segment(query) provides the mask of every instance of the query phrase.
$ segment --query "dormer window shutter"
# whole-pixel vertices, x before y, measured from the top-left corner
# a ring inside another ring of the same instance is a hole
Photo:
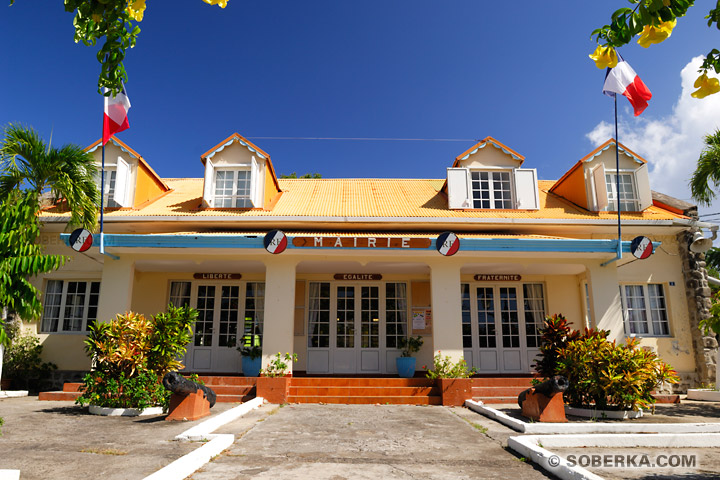
[[[115,184],[115,188],[113,196],[113,200],[122,207],[127,207],[131,206],[129,197],[130,177],[130,165],[122,158],[118,156],[117,161]]]
[[[203,194],[203,198],[206,206],[212,208],[214,204],[213,199],[213,190],[214,170],[214,166],[210,159],[207,159],[206,162]]]
[[[593,199],[595,207],[595,211],[600,211],[605,209],[609,205],[608,198],[604,164],[600,164],[591,171],[591,175],[592,189],[594,198]]]
[[[262,190],[260,180],[260,168],[255,156],[251,156],[251,192],[250,199],[252,203],[255,208],[262,208]]]
[[[470,197],[470,190],[469,171],[465,168],[447,168],[448,205],[450,209],[458,209],[471,208],[472,203]]]
[[[514,170],[515,182],[515,189],[517,209],[523,209],[534,210],[539,209],[539,194],[538,189],[536,169],[521,169],[519,168]]]
[[[649,174],[647,164],[643,164],[635,171],[635,178],[639,202],[639,210],[642,211],[652,205],[652,197],[649,180]]]

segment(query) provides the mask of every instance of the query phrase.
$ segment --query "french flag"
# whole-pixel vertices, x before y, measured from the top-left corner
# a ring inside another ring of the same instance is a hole
[[[117,96],[109,97],[105,95],[104,101],[103,135],[102,142],[104,146],[113,134],[129,129],[128,115],[128,111],[131,105],[123,83],[122,90]]]
[[[639,116],[648,106],[648,100],[652,99],[652,94],[636,73],[624,59],[618,53],[618,62],[616,67],[607,69],[605,81],[603,88],[603,93],[608,96],[613,97],[617,94],[623,95],[629,100],[633,107],[635,116]]]

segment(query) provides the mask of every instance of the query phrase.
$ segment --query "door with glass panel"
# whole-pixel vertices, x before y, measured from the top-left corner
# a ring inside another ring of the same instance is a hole
[[[233,285],[211,284],[197,284],[192,286],[191,282],[171,282],[170,302],[178,306],[187,305],[194,305],[198,313],[198,317],[193,328],[193,337],[189,345],[185,360],[186,370],[202,372],[231,373],[240,373],[239,355],[235,348],[246,339],[252,344],[261,345],[264,298],[264,283],[254,282],[245,282]]]
[[[394,358],[398,356],[397,343],[399,337],[406,335],[407,315],[406,285],[402,283],[393,283],[365,285],[309,282],[308,333],[308,373],[356,374],[361,373],[395,373]]]
[[[528,373],[538,351],[539,341],[538,331],[544,317],[544,300],[542,284],[506,285],[480,285],[463,284],[461,288],[463,341],[464,355],[467,363],[477,369],[478,373]]]
[[[331,334],[334,340],[334,348],[332,349],[333,373],[371,373],[380,371],[380,322],[379,299],[379,286],[375,285],[370,286],[344,285],[334,285],[336,296],[334,329],[331,325]]]

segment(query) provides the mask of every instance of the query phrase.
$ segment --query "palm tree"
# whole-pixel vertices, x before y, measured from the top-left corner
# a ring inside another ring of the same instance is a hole
[[[692,198],[697,201],[699,205],[709,206],[716,195],[709,185],[711,180],[714,187],[720,186],[720,128],[712,134],[709,134],[704,137],[705,146],[698,160],[696,169],[693,173],[690,184]]]
[[[0,146],[0,201],[5,201],[11,198],[12,194],[22,190],[34,191],[38,198],[44,193],[50,192],[53,198],[63,200],[71,213],[70,226],[80,226],[93,230],[96,224],[99,201],[99,194],[95,179],[97,170],[92,156],[80,147],[72,144],[65,145],[58,149],[46,144],[34,129],[20,125],[9,124],[4,130],[5,137]]]

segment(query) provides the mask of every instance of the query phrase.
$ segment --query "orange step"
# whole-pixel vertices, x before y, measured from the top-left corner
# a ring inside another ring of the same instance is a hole
[[[378,404],[382,405],[387,404],[420,405],[441,405],[441,398],[437,396],[411,397],[403,396],[288,396],[288,403],[315,403],[338,404]]]
[[[473,395],[473,400],[480,401],[486,404],[512,404],[517,405],[517,396],[509,397],[510,396],[487,397],[474,397]]]
[[[73,401],[82,395],[80,392],[54,391],[47,392],[40,392],[38,396],[38,401]]]
[[[352,387],[343,386],[335,387],[298,387],[290,386],[290,395],[295,396],[418,396],[439,395],[439,390],[435,387],[370,387],[366,386]]]
[[[516,387],[531,388],[533,377],[479,377],[477,378],[473,378],[473,387]]]
[[[304,386],[319,387],[328,387],[349,386],[358,387],[362,386],[375,387],[431,387],[435,385],[434,380],[423,378],[370,378],[334,377],[292,377],[291,385],[298,387]]]
[[[229,376],[198,376],[199,380],[203,382],[204,384],[209,386],[220,385],[255,386],[257,382],[257,377]]]
[[[475,385],[472,389],[472,393],[473,397],[492,397],[513,396],[517,397],[521,392],[525,390],[530,387],[475,387]]]

